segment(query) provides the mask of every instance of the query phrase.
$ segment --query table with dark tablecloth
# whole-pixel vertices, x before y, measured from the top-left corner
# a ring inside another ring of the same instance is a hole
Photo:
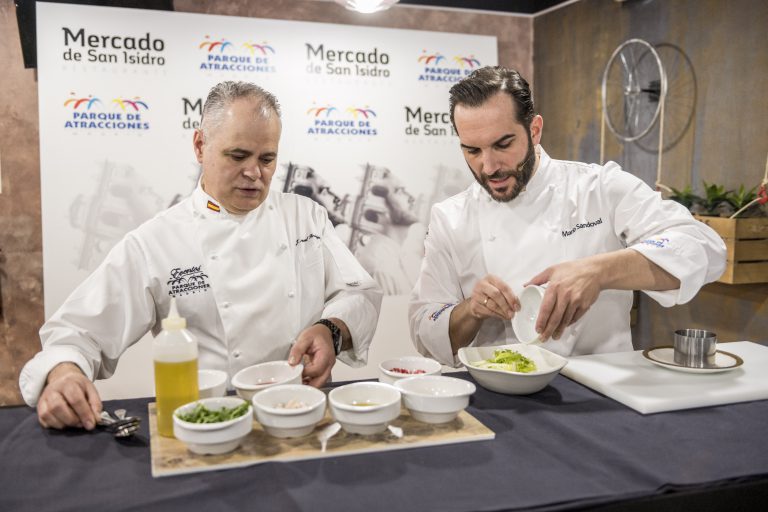
[[[130,440],[116,440],[104,431],[42,430],[33,409],[22,407],[0,409],[0,511],[189,510],[268,510],[465,511],[526,509],[549,510],[588,508],[618,504],[626,511],[631,504],[665,496],[691,496],[737,485],[749,485],[752,498],[765,495],[768,479],[768,400],[650,415],[642,415],[560,375],[547,388],[530,396],[508,396],[478,388],[467,411],[496,433],[495,440],[294,462],[270,462],[243,468],[154,479],[151,475],[147,417],[147,399],[105,401],[106,409],[124,408],[144,419],[140,433]],[[747,504],[750,494],[735,493]],[[451,375],[472,380],[466,372]]]

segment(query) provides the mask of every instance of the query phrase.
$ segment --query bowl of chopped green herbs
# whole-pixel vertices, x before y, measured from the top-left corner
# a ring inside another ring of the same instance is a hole
[[[175,437],[186,444],[189,450],[198,454],[223,454],[236,449],[253,428],[253,408],[249,402],[238,397],[229,396],[208,398],[186,404],[175,410],[173,416]]]
[[[547,386],[567,363],[567,359],[561,356],[535,345],[515,344],[508,345],[469,347],[459,349],[458,358],[478,384],[490,390],[506,394],[522,395],[535,393]]]

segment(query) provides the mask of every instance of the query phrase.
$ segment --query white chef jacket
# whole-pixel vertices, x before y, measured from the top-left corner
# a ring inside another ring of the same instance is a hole
[[[496,202],[477,182],[461,193],[433,206],[420,276],[412,292],[409,308],[410,333],[418,351],[448,365],[458,365],[450,345],[449,320],[452,308],[471,294],[477,282],[489,273],[501,277],[519,297],[525,282],[554,264],[630,247],[680,280],[680,289],[644,292],[666,307],[689,301],[704,284],[716,280],[725,269],[725,244],[714,231],[694,219],[682,205],[666,200],[639,179],[624,171],[613,161],[603,166],[551,159],[539,146],[540,160],[538,168],[524,191],[508,203]],[[632,350],[630,327],[631,291],[605,290],[584,316],[565,331],[559,340],[550,339],[542,347],[564,356]],[[510,323],[491,317],[485,321],[471,345],[494,345],[517,342]]]
[[[354,345],[338,357],[351,366],[364,366],[378,318],[382,293],[336,234],[324,208],[308,198],[272,190],[260,206],[242,217],[230,214],[198,186],[189,198],[161,213],[125,236],[112,250],[102,264],[69,297],[40,330],[43,349],[23,367],[19,384],[26,403],[35,406],[50,370],[63,361],[75,362],[90,379],[111,377],[121,354],[150,330],[157,336],[163,318],[168,315],[171,297],[175,297],[180,316],[187,318],[187,327],[199,341],[199,367],[225,370],[231,376],[242,368],[264,361],[287,359],[291,344],[301,331],[321,318],[335,317],[347,323]]]

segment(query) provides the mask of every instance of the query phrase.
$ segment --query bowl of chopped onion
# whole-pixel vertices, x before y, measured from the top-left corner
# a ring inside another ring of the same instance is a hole
[[[434,360],[429,358],[414,356],[402,356],[404,357],[386,360],[379,364],[379,382],[391,384],[400,379],[420,375],[424,376],[441,374],[441,364]]]
[[[315,427],[323,418],[325,413],[326,399],[325,393],[313,387],[300,384],[286,384],[273,386],[258,393],[252,399],[256,418],[268,434],[281,438],[301,437],[311,433]]]
[[[546,387],[567,363],[567,359],[536,345],[514,344],[496,346],[464,347],[459,349],[458,358],[478,384],[490,390],[506,394],[522,395],[535,393]]]
[[[173,412],[174,436],[179,440],[185,443],[188,449],[194,453],[201,454],[223,454],[236,449],[253,428],[253,410],[249,402],[235,396],[206,398],[183,405]]]

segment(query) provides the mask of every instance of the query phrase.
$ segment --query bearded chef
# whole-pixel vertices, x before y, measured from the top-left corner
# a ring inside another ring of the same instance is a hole
[[[39,422],[45,427],[60,428],[71,426],[93,429],[102,405],[92,380],[111,376],[122,353],[149,331],[158,334],[161,319],[168,315],[171,299],[175,297],[179,312],[199,342],[199,367],[225,370],[230,377],[240,369],[260,362],[287,358],[293,364],[304,361],[304,382],[318,387],[326,383],[337,358],[353,366],[364,365],[378,318],[382,293],[335,233],[324,208],[306,197],[269,190],[276,169],[281,126],[279,105],[272,94],[251,83],[224,82],[211,89],[203,108],[201,127],[193,136],[194,153],[202,168],[201,181],[192,195],[129,233],[40,329],[43,349],[21,371],[20,386],[25,402],[37,407]]]
[[[633,349],[629,321],[633,290],[642,290],[665,307],[690,301],[703,285],[717,279],[725,269],[725,245],[714,231],[694,219],[682,205],[664,199],[639,179],[614,164],[598,165],[552,159],[540,145],[544,119],[535,113],[532,95],[527,82],[516,70],[486,66],[450,88],[450,112],[463,155],[476,181],[468,189],[434,206],[425,243],[425,258],[410,300],[409,317],[412,338],[418,351],[448,365],[457,365],[456,352],[462,347],[516,342],[510,320],[520,309],[519,295],[526,285],[547,286],[534,328],[547,349],[565,356]]]

